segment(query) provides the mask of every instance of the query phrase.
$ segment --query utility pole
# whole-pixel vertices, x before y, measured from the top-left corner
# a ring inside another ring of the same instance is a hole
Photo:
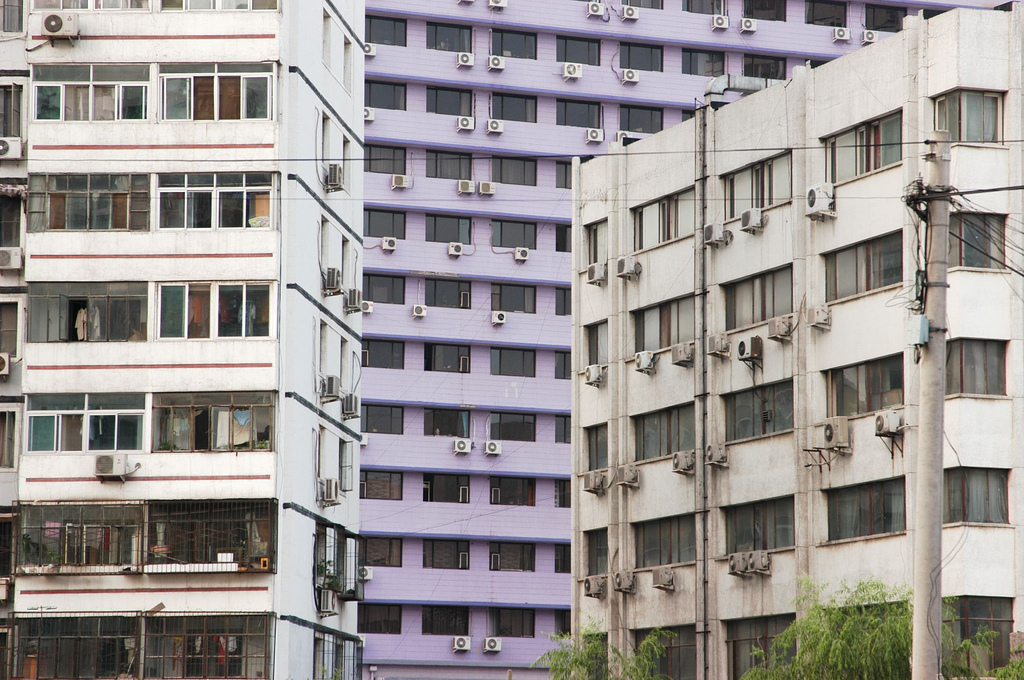
[[[935,139],[927,142],[929,150],[926,156],[927,174],[923,198],[927,203],[925,311],[929,326],[927,344],[923,346],[920,367],[920,397],[916,472],[914,562],[912,680],[936,680],[941,678],[941,542],[943,495],[943,449],[946,343],[947,264],[949,236],[949,200],[947,196],[929,198],[929,194],[948,192],[950,156],[948,132],[934,132]]]

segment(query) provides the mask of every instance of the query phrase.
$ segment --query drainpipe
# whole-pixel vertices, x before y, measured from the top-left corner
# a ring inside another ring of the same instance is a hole
[[[697,574],[699,598],[696,615],[696,632],[701,638],[703,674],[697,676],[706,679],[710,677],[709,670],[710,634],[708,618],[709,610],[708,602],[709,592],[708,488],[709,473],[704,454],[708,441],[708,365],[707,354],[703,350],[708,316],[706,287],[707,275],[707,250],[703,243],[702,225],[708,223],[707,179],[707,129],[710,106],[705,106],[696,110],[695,134],[696,138],[696,183],[699,193],[699,218],[695,227],[700,230],[695,236],[694,245],[698,265],[695,269],[695,293],[701,303],[695,305],[698,315],[695,331],[694,362],[699,364],[698,379],[695,389],[696,415],[702,420],[698,438],[696,442],[697,478],[697,514],[700,519],[701,551]]]

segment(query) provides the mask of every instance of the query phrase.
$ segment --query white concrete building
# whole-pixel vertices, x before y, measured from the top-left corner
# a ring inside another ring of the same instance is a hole
[[[919,364],[904,335],[919,304],[923,226],[901,198],[924,169],[924,142],[936,128],[952,133],[952,185],[961,190],[1021,186],[1024,115],[1021,106],[1023,12],[1009,12],[955,10],[926,21],[914,16],[892,37],[716,110],[702,108],[694,120],[580,165],[575,219],[574,348],[574,626],[594,618],[616,646],[629,649],[646,630],[659,625],[676,631],[664,669],[672,678],[739,678],[751,663],[750,649],[764,646],[794,618],[798,576],[833,585],[874,577],[894,585],[912,582]],[[1024,288],[1020,191],[1010,190],[957,196],[951,223],[946,421],[943,595],[958,596],[956,632],[987,626],[999,632],[988,668],[1007,662],[1009,633],[1024,616],[1024,571],[1020,569],[1024,486],[1019,483],[1024,387]]]
[[[3,129],[21,141],[25,160],[14,166],[29,186],[19,230],[25,263],[15,369],[25,403],[15,415],[19,442],[11,674],[16,677],[356,678],[361,673],[355,610],[363,580],[357,504],[360,316],[357,292],[361,279],[361,171],[347,160],[361,156],[362,0],[291,2],[268,0],[25,0],[24,32],[3,45],[21,55],[22,70],[0,72],[0,90],[19,100],[22,130]]]

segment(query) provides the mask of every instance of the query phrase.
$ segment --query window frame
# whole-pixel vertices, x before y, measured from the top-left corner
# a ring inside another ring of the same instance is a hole
[[[696,561],[696,529],[695,514],[684,514],[667,517],[631,523],[635,548],[635,567],[639,569],[670,565],[690,563]],[[651,555],[652,550],[657,554]]]
[[[880,480],[839,488],[825,489],[828,517],[828,541],[839,541],[902,532],[906,532],[906,485],[904,477]],[[845,513],[847,522],[842,519]],[[852,519],[852,525],[846,525]]]
[[[902,163],[902,110],[860,124],[824,139],[826,151],[826,177],[829,182],[840,183],[883,169]],[[893,132],[897,133],[895,139],[891,136]]]
[[[762,272],[750,277],[722,284],[724,290],[726,313],[726,330],[731,331],[763,323],[772,318],[793,313],[794,307],[793,298],[794,292],[792,275],[793,271],[792,264],[778,269]],[[748,301],[751,305],[748,317],[745,309],[741,311],[745,316],[738,317],[740,305],[745,306]],[[749,295],[744,293],[749,285]],[[779,292],[783,296],[779,299]]]
[[[360,500],[392,500],[399,501],[403,500],[403,494],[404,476],[402,472],[398,472],[382,470],[374,470],[360,469],[360,491],[359,496]],[[381,494],[369,495],[371,489],[379,485],[387,485],[380,488],[386,491],[386,495]]]
[[[722,175],[726,197],[726,220],[738,219],[745,210],[751,208],[765,209],[790,202],[792,198],[792,157],[789,151]],[[744,187],[750,190],[749,196],[742,196]],[[780,176],[776,178],[776,170],[784,167],[784,173],[780,172]],[[780,180],[785,182],[785,186],[777,186]],[[748,172],[750,179],[743,179]]]
[[[946,396],[959,395],[993,395],[1002,396],[1006,395],[1006,341],[998,340],[963,338],[947,340],[946,355],[946,379],[945,392]],[[968,372],[970,358],[976,358],[979,348],[982,356],[982,367],[975,366]],[[972,389],[978,386],[979,372],[982,389]]]
[[[755,550],[782,550],[795,548],[795,501],[793,496],[785,496],[771,499],[724,507],[726,531],[726,553],[730,554]],[[740,528],[749,530],[749,539],[741,541],[738,535]],[[738,527],[742,520],[744,524],[748,518],[750,522],[750,527]],[[786,521],[787,515],[778,513],[780,509],[788,511],[788,525]],[[739,516],[749,512],[749,518]]]
[[[905,401],[906,378],[903,352],[851,365],[829,369],[826,374],[829,396],[829,416],[845,416],[849,417],[868,414],[882,410],[902,406]],[[856,369],[857,403],[852,410],[845,408],[839,381],[844,380],[844,374]],[[893,371],[898,363],[900,373],[900,383],[898,387],[892,385]],[[894,394],[888,394],[896,391],[900,392],[898,401],[893,400]],[[887,380],[889,389],[884,390],[880,389]],[[863,400],[864,410],[860,410]],[[865,392],[860,394],[863,387]]]
[[[1004,108],[1004,92],[963,88],[953,90],[933,98],[934,102],[934,129],[949,131],[951,143],[1001,143],[1003,138]],[[981,136],[970,134],[966,105],[966,98],[981,96]],[[990,114],[994,117],[991,127],[991,135],[988,131]],[[955,97],[956,108],[955,113],[950,104]],[[955,115],[955,125],[950,125],[954,120]]]
[[[275,83],[278,78],[274,63],[266,70],[259,64],[190,64],[193,68],[182,68],[164,64],[159,67],[160,101],[160,121],[173,122],[267,122],[276,120],[275,114],[276,100]],[[196,118],[196,78],[209,78],[213,81],[210,93],[212,107],[211,118]],[[169,110],[173,93],[168,90],[172,81],[187,81],[187,112],[181,117],[170,117]],[[224,97],[223,82],[236,77],[239,81],[238,117],[223,117],[222,107]],[[263,81],[265,89],[264,103],[266,116],[249,115],[249,82]],[[165,71],[168,66],[174,69]]]
[[[903,231],[898,231],[825,254],[826,302],[832,302],[856,296],[903,282]],[[850,284],[844,280],[852,273],[854,277],[853,290],[849,289]],[[898,264],[898,272],[893,272],[893,263]],[[852,263],[846,260],[852,257]]]

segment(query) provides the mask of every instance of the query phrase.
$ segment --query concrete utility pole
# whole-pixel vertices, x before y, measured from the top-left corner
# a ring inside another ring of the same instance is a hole
[[[926,159],[928,169],[924,198],[928,203],[926,266],[925,314],[929,323],[928,344],[923,346],[920,367],[920,397],[916,470],[917,477],[915,507],[912,680],[936,680],[940,678],[942,617],[941,608],[941,542],[943,495],[943,446],[946,344],[947,264],[949,236],[949,198],[927,198],[928,194],[948,191],[950,156],[948,132],[934,132],[935,140],[927,142],[929,149]]]

